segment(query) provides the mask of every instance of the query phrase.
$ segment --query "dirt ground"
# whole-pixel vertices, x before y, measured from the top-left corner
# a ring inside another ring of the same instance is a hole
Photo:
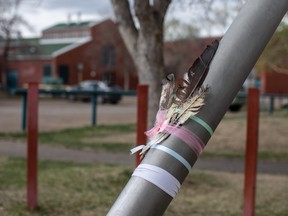
[[[92,113],[92,107],[91,103],[78,102],[74,102],[63,99],[40,98],[39,103],[39,130],[42,131],[56,130],[70,127],[79,127],[87,125],[91,125]],[[97,109],[97,124],[134,123],[136,122],[136,97],[126,95],[120,103],[116,105],[108,104],[98,104]],[[0,98],[0,131],[4,132],[13,131],[21,131],[22,105],[22,99],[19,97],[10,99]]]

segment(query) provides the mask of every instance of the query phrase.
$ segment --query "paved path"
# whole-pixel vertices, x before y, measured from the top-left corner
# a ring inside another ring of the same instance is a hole
[[[127,164],[134,165],[134,157],[129,155],[128,153],[116,153],[94,152],[81,150],[69,149],[61,147],[54,147],[46,145],[39,145],[39,159],[41,160],[64,161],[68,162],[85,163],[94,163],[117,164]],[[243,160],[237,159],[212,159],[200,158],[194,166],[194,168],[220,171],[237,172],[243,172],[244,163]],[[23,143],[0,140],[0,156],[4,156],[26,158],[26,145]],[[263,173],[280,174],[284,174],[288,175],[288,162],[276,162],[258,161],[258,172]]]
[[[59,99],[39,98],[39,131],[53,131],[62,129],[80,127],[91,125],[91,115],[92,107],[91,103],[73,102],[63,99]],[[97,104],[97,124],[119,124],[136,123],[136,97],[126,96],[118,105],[104,104]],[[4,99],[0,98],[0,132],[14,132],[21,131],[22,106],[22,102],[21,98]]]
[[[38,150],[39,155],[38,156],[40,160],[64,161],[70,162],[85,163],[95,163],[118,164],[133,164],[133,157],[130,157],[129,154],[118,153],[114,153],[96,152],[80,150],[64,148],[65,147],[55,147],[47,145],[39,145]],[[5,156],[25,158],[26,156],[26,145],[23,143],[18,142],[18,143],[8,141],[0,140],[0,155]]]

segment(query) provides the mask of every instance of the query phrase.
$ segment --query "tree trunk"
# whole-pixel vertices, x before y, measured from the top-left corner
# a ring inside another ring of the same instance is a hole
[[[2,72],[1,76],[2,76],[1,78],[2,82],[2,86],[3,90],[7,91],[7,82],[8,66],[9,49],[10,45],[10,36],[8,36],[5,42],[5,43],[2,55],[2,69],[1,67]]]
[[[163,75],[163,44],[162,40],[157,41],[157,35],[151,31],[151,36],[146,37],[140,34],[137,42],[137,46],[138,50],[136,62],[137,66],[139,80],[141,84],[145,84],[149,85],[149,90],[148,95],[149,99],[148,108],[148,128],[152,127],[154,123],[156,113],[158,109],[158,104],[160,96],[161,88],[161,79]]]
[[[154,124],[156,113],[158,109],[158,105],[161,89],[161,80],[164,71],[163,50],[163,23],[165,15],[171,0],[156,0],[151,6],[148,0],[135,0],[134,10],[139,22],[139,29],[136,28],[130,8],[128,0],[111,0],[113,7],[119,25],[119,29],[125,43],[136,65],[139,80],[140,84],[145,84],[149,85],[149,91],[148,95],[149,99],[148,108],[148,128],[151,128]]]

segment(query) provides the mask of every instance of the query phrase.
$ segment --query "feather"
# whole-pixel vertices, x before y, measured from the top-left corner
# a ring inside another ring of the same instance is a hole
[[[169,108],[171,106],[173,97],[172,96],[175,86],[175,79],[174,74],[170,73],[172,74],[167,75],[162,81],[162,88],[159,105],[159,109],[161,110],[165,110]]]
[[[188,120],[191,115],[196,115],[204,104],[205,95],[206,91],[207,93],[208,87],[207,87],[203,89],[200,89],[198,93],[186,102],[183,105],[178,118],[176,120],[178,125],[182,125],[183,124]]]
[[[176,125],[176,126],[181,125],[186,122],[187,119],[192,115],[196,115],[201,108],[205,103],[204,104],[205,95],[208,90],[208,87],[204,87],[206,88],[201,88],[191,97],[184,103],[180,105],[173,104],[170,108],[167,113],[166,119],[168,119],[169,123],[169,124]]]
[[[149,141],[139,154],[143,156],[144,156],[146,152],[150,149],[151,145],[155,143],[159,143],[166,139],[169,135],[169,134],[158,132],[154,135],[153,133],[156,131],[159,131],[160,128],[162,124],[163,124],[166,117],[166,111],[171,107],[173,100],[173,94],[175,86],[175,79],[174,74],[170,73],[172,74],[167,75],[162,81],[162,89],[159,104],[159,110],[157,114],[155,125],[152,129],[146,132],[146,134],[153,134],[151,138],[149,138]],[[162,115],[164,114],[165,113],[164,119]]]
[[[160,143],[166,139],[171,135],[164,129],[169,125],[175,127],[180,127],[188,120],[191,115],[196,115],[205,103],[205,97],[208,87],[201,87],[209,69],[209,65],[212,60],[215,53],[218,47],[219,42],[217,40],[212,43],[212,45],[206,48],[199,58],[198,57],[186,74],[187,79],[183,79],[182,85],[179,85],[176,91],[175,96],[173,96],[175,89],[175,79],[173,74],[169,74],[162,82],[162,88],[161,95],[159,103],[159,110],[157,114],[155,125],[152,129],[146,132],[146,134],[149,138],[149,142],[144,147],[140,153],[141,158],[148,152],[152,145]]]
[[[215,40],[212,44],[213,45],[208,45],[201,55],[197,58],[193,64],[189,69],[187,73],[187,78],[183,80],[183,84],[177,89],[176,94],[176,99],[173,101],[177,104],[184,103],[195,91],[195,90],[201,86],[205,79],[209,69],[209,66],[214,56],[219,45],[219,41]]]

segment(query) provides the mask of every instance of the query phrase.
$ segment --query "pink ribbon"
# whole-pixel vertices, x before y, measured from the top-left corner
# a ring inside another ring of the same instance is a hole
[[[159,132],[160,132],[164,131],[168,124],[169,123],[165,122],[165,118],[167,113],[167,110],[158,110],[156,117],[156,122],[155,126],[151,129],[145,132],[145,135],[150,138],[152,137]]]
[[[184,142],[199,156],[203,150],[205,146],[205,145],[201,139],[195,135],[192,131],[188,130],[183,127],[176,126],[168,124],[168,123],[165,119],[167,112],[167,110],[158,110],[156,117],[156,123],[154,127],[148,131],[145,132],[146,136],[150,138],[152,137],[159,132],[163,132],[164,131],[170,134],[175,136],[180,139]]]
[[[201,154],[205,146],[205,145],[202,140],[191,131],[183,127],[178,127],[171,125],[167,125],[165,129],[165,131],[175,136],[180,139],[188,145],[196,154],[198,156]]]

